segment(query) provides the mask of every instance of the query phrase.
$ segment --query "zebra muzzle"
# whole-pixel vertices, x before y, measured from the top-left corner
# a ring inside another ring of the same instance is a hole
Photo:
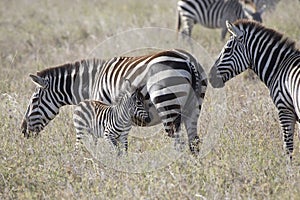
[[[212,87],[216,88],[220,88],[224,87],[225,84],[223,80],[221,75],[219,73],[215,66],[210,70],[209,77],[209,81],[212,86]]]
[[[144,120],[147,124],[151,122],[151,118],[149,117],[145,118]]]

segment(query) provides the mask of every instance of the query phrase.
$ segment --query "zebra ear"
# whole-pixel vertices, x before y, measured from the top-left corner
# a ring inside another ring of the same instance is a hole
[[[45,88],[46,86],[46,81],[41,77],[36,75],[30,74],[29,75],[32,80],[38,87]]]
[[[227,19],[226,21],[226,25],[228,30],[234,37],[238,37],[238,38],[242,36],[243,35],[242,31],[241,31],[233,24],[231,24]]]

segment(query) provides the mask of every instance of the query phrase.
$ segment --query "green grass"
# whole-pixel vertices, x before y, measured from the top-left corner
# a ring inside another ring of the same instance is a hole
[[[116,171],[93,158],[84,148],[79,155],[74,154],[75,132],[72,121],[72,107],[64,107],[60,113],[37,138],[24,139],[20,130],[20,124],[34,87],[27,74],[58,64],[85,58],[97,44],[116,33],[139,27],[163,27],[173,29],[175,25],[176,13],[176,1],[127,1],[114,0],[112,1],[90,1],[86,2],[76,1],[32,1],[0,1],[0,8],[0,108],[1,112],[0,129],[1,138],[0,149],[0,199],[170,199],[300,199],[300,165],[299,142],[295,137],[295,147],[294,164],[291,168],[287,167],[283,151],[277,112],[264,85],[257,80],[245,80],[242,75],[228,82],[225,89],[227,106],[226,119],[216,144],[210,153],[202,158],[195,158],[186,151],[170,165],[151,172],[137,173],[129,173]],[[300,5],[297,0],[288,0],[279,2],[275,11],[263,14],[265,25],[280,31],[295,40],[299,48],[300,26],[300,19],[294,17],[299,13]],[[223,45],[219,40],[221,30],[210,30],[197,25],[193,32],[193,38],[206,49],[213,59],[217,56]],[[209,95],[201,117],[201,134],[206,134],[206,117],[211,109]],[[130,151],[155,147],[156,141],[149,144],[136,144],[134,139],[130,138]]]

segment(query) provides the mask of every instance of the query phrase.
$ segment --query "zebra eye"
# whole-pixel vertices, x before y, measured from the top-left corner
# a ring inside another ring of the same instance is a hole
[[[243,41],[243,37],[241,36],[238,37],[238,36],[234,38],[236,42],[241,43]]]

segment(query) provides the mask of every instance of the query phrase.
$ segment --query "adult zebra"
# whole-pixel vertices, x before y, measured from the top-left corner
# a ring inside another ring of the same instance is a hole
[[[244,20],[240,20],[233,24],[227,22],[227,26],[228,30],[232,35],[225,45],[218,58],[211,70],[209,80],[213,87],[219,88],[224,86],[225,82],[249,68],[254,71],[270,90],[270,95],[279,112],[279,117],[283,133],[284,146],[288,155],[292,160],[294,130],[295,122],[300,120],[300,87],[299,83],[300,77],[300,51],[295,47],[295,43],[286,38],[281,34],[271,29],[266,28],[257,23]]]
[[[145,107],[151,118],[150,122],[142,125],[148,126],[155,125],[162,122],[167,133],[171,135],[179,131],[179,126],[182,121],[187,131],[189,145],[192,152],[199,151],[197,150],[199,139],[197,132],[197,123],[206,89],[207,85],[207,81],[205,73],[202,67],[194,57],[186,51],[173,49],[175,50],[163,51],[145,56],[135,57],[115,57],[106,61],[97,59],[91,60],[83,60],[78,62],[65,64],[57,67],[47,69],[37,73],[37,75],[31,75],[32,79],[38,86],[30,101],[21,126],[23,134],[28,137],[30,132],[38,133],[58,114],[60,106],[77,104],[86,99],[90,99],[99,100],[105,103],[110,104],[115,101],[120,91],[120,87],[124,79],[128,79],[131,83],[140,89],[145,99]],[[134,118],[134,123],[138,125],[140,124]]]
[[[100,137],[104,137],[112,146],[114,148],[118,148],[120,153],[127,152],[128,146],[128,139],[127,141],[128,134],[132,126],[131,118],[138,118],[142,121],[149,122],[150,119],[148,113],[145,111],[143,95],[141,94],[140,90],[131,85],[130,81],[126,80],[122,85],[120,94],[116,101],[112,105],[108,105],[96,100],[86,100],[79,103],[75,108],[73,119],[74,124],[76,131],[76,150],[82,138],[86,136],[86,134],[90,134],[96,139]],[[119,146],[118,142],[120,142],[122,146]]]
[[[225,21],[227,20],[233,22],[239,19],[250,18],[259,22],[262,22],[261,14],[264,12],[264,7],[257,12],[252,12],[248,9],[244,9],[242,4],[237,0],[180,0],[177,4],[177,31],[185,35],[191,36],[192,29],[194,25],[198,23],[208,28],[222,28],[221,36],[221,40],[224,40],[227,30]]]

